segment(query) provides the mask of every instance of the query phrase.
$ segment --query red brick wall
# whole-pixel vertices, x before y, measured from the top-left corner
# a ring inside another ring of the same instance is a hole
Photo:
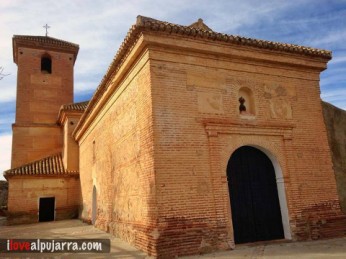
[[[83,136],[79,141],[80,149],[80,174],[82,190],[83,208],[81,219],[91,222],[92,216],[92,201],[93,185],[97,191],[97,219],[95,225],[100,228],[106,230],[146,251],[151,251],[153,246],[149,233],[153,230],[157,209],[155,201],[156,191],[153,158],[152,117],[150,79],[150,67],[148,61],[148,55],[144,55],[137,63],[137,65],[125,78],[115,85],[111,83],[110,88],[117,86],[112,95]]]

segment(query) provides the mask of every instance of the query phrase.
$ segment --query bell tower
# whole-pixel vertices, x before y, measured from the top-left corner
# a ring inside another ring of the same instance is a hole
[[[59,110],[62,104],[73,103],[73,71],[79,48],[77,44],[72,43],[46,36],[35,36],[15,35],[12,40],[13,44],[13,58],[18,67],[17,80],[16,116],[15,121],[12,127],[13,132],[12,155],[11,167],[13,168],[42,158],[62,151],[62,132],[56,122]]]

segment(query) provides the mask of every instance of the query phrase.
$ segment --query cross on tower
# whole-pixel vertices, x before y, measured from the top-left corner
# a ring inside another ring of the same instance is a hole
[[[45,35],[47,38],[48,34],[48,28],[50,28],[50,26],[48,26],[48,24],[47,24],[42,27],[46,29],[46,33]]]

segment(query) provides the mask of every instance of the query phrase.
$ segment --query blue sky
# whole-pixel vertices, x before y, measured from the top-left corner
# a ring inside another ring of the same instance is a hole
[[[14,121],[16,90],[16,78],[17,66],[13,63],[12,50],[12,35],[44,35],[45,31],[42,26],[47,23],[51,26],[49,30],[49,36],[73,42],[80,45],[80,51],[75,66],[75,101],[81,101],[89,99],[100,82],[130,26],[134,23],[138,14],[183,25],[188,25],[200,18],[214,31],[248,37],[302,45],[325,49],[333,51],[333,59],[328,64],[328,69],[321,74],[321,98],[341,108],[346,109],[346,0],[273,0],[269,1],[247,0],[208,1],[202,0],[162,0],[158,1],[136,0],[110,0],[106,1],[84,0],[33,0],[29,1],[21,0],[0,0],[0,22],[1,26],[0,35],[0,66],[4,67],[4,73],[11,74],[0,80],[0,173],[10,167],[11,136],[11,125]]]

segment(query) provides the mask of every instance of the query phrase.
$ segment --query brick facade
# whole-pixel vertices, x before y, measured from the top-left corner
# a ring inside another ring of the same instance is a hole
[[[345,218],[340,209],[320,100],[319,75],[326,67],[328,57],[317,57],[256,48],[179,35],[160,31],[154,30],[142,31],[129,50],[122,56],[122,49],[117,54],[123,58],[117,62],[116,58],[94,96],[75,132],[75,136],[80,145],[80,172],[83,202],[82,219],[92,221],[93,189],[95,185],[97,213],[95,225],[116,235],[154,256],[167,257],[206,252],[216,249],[229,249],[234,247],[232,220],[226,170],[230,157],[237,148],[246,145],[258,148],[268,156],[274,165],[284,229],[285,239],[302,240],[345,235]],[[239,113],[239,96],[245,96],[249,108],[247,112]]]
[[[155,167],[159,218],[165,223],[162,232],[166,237],[161,240],[163,253],[175,254],[179,251],[198,253],[206,246],[222,246],[226,242],[232,242],[232,225],[226,171],[228,161],[232,153],[241,146],[248,145],[264,150],[280,168],[281,175],[276,174],[279,191],[281,185],[284,202],[280,203],[283,219],[283,224],[286,229],[285,237],[297,240],[345,234],[345,216],[341,213],[337,195],[326,131],[322,116],[319,85],[319,77],[320,67],[298,67],[282,60],[280,55],[272,56],[268,53],[253,54],[251,49],[243,49],[246,58],[242,60],[224,56],[220,52],[228,50],[219,50],[218,56],[181,50],[170,49],[152,47],[151,54],[154,117]],[[254,96],[255,111],[254,116],[239,114],[238,94],[242,86],[250,89]],[[176,249],[164,245],[172,239],[171,232],[182,235],[181,243],[175,242]],[[213,43],[206,43],[199,51],[203,52],[224,48]],[[194,44],[180,39],[180,44],[196,49],[198,42]],[[261,59],[260,55],[282,64],[269,64]],[[309,59],[302,57],[295,57],[296,61],[309,63]],[[153,37],[156,43],[160,40]]]

